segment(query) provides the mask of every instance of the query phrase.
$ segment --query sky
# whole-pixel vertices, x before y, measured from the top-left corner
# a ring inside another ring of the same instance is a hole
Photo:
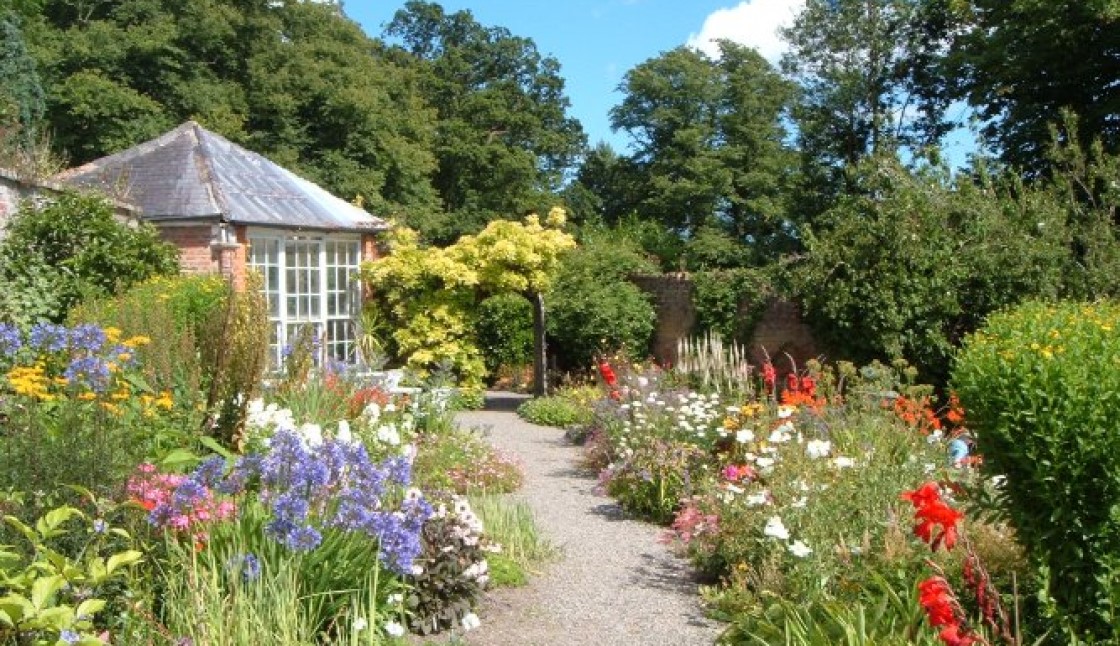
[[[626,71],[662,53],[686,44],[711,52],[713,39],[725,38],[757,48],[768,59],[776,64],[783,50],[776,30],[780,24],[789,24],[805,0],[754,0],[747,2],[724,0],[443,0],[438,2],[449,13],[468,8],[481,25],[506,27],[513,35],[531,38],[541,53],[558,59],[571,103],[570,114],[581,122],[592,145],[605,140],[617,150],[625,150],[630,142],[624,133],[611,133],[608,111],[623,100],[617,89]],[[405,1],[401,0],[348,0],[343,4],[347,16],[361,24],[368,35],[377,36]]]

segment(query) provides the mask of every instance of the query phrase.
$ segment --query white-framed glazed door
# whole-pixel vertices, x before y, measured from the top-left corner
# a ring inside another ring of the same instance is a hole
[[[270,344],[273,367],[281,367],[287,350],[294,343],[301,330],[311,329],[316,348],[315,359],[320,365],[324,359],[336,362],[352,363],[355,358],[355,322],[360,309],[360,282],[357,277],[361,260],[361,240],[355,236],[335,235],[291,235],[267,230],[250,232],[249,266],[263,274],[262,290],[267,299],[271,325]]]

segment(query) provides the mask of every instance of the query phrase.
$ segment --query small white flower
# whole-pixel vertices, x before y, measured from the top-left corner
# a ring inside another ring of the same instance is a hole
[[[832,460],[833,467],[834,466],[841,469],[844,468],[854,467],[856,463],[854,459],[847,457],[842,456],[838,456]]]
[[[389,621],[384,624],[383,628],[388,635],[392,637],[402,637],[405,633],[405,629],[400,623],[393,621]]]
[[[364,630],[368,627],[368,621],[363,617],[359,617],[354,620],[353,628],[356,632],[360,632]]]
[[[762,469],[766,469],[772,467],[775,463],[775,459],[767,457],[759,457],[754,461],[758,467]]]
[[[943,432],[940,430],[935,430],[928,435],[926,439],[929,444],[933,444],[937,442],[943,438]]]
[[[745,499],[747,506],[758,506],[770,504],[770,495],[768,490],[764,490],[758,493],[749,495]]]
[[[779,516],[771,516],[764,528],[764,535],[781,540],[788,540],[790,535],[782,520]]]
[[[925,474],[929,474],[933,473],[936,469],[936,465],[933,463],[927,463],[923,465],[923,471]]]
[[[803,496],[790,503],[790,507],[795,508],[803,508],[807,505],[808,497]]]
[[[479,627],[481,624],[480,620],[477,615],[473,613],[468,613],[462,617],[461,622],[464,630],[468,631]]]
[[[989,482],[992,486],[997,488],[1002,487],[1006,482],[1008,478],[1004,475],[997,475],[990,478]]]
[[[792,416],[796,410],[796,406],[785,405],[781,405],[778,409],[778,417],[782,419],[788,418]]]
[[[322,445],[323,441],[322,428],[317,424],[308,423],[303,425],[298,429],[298,433],[306,446],[310,448],[316,448]]]
[[[399,604],[403,602],[404,598],[403,594],[399,593],[395,593],[388,596],[388,602],[392,604]]]
[[[739,443],[746,443],[754,440],[755,436],[752,430],[748,429],[741,429],[736,434],[736,441]]]
[[[730,483],[725,483],[724,487],[729,493],[736,494],[742,494],[745,490],[740,487]]]
[[[413,565],[410,570],[411,574],[414,576],[418,576],[424,573],[424,568],[419,565]]]
[[[398,446],[401,442],[401,437],[395,426],[391,424],[387,424],[378,428],[377,434],[377,438],[379,441],[392,446]]]
[[[775,429],[770,435],[768,439],[769,442],[777,444],[778,443],[784,443],[789,441],[791,436],[787,433],[782,431],[779,429]]]
[[[795,556],[802,559],[812,553],[812,549],[800,540],[792,542],[788,547],[789,551]]]
[[[816,459],[827,457],[831,450],[831,445],[829,441],[819,440],[810,440],[806,446],[806,453],[809,458]]]
[[[648,386],[649,382],[648,378],[644,377],[638,377],[637,381],[639,386],[643,388],[647,386]]]
[[[350,427],[348,420],[340,420],[338,423],[338,429],[336,435],[337,440],[346,443],[353,443],[354,439]]]

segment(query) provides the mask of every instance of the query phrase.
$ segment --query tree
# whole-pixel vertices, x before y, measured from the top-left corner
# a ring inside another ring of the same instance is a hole
[[[45,111],[44,94],[35,66],[35,62],[26,49],[17,15],[13,12],[0,10],[0,131],[15,131],[15,145],[27,146],[34,142],[36,129]]]
[[[438,165],[434,182],[447,215],[442,222],[430,222],[427,237],[448,243],[460,234],[479,230],[487,222],[504,214],[530,212],[551,201],[585,143],[580,123],[566,115],[569,104],[557,60],[540,55],[531,39],[514,36],[504,28],[482,26],[466,10],[447,15],[438,4],[413,0],[397,13],[385,33],[397,40],[423,75],[424,94],[437,110],[435,153]]]
[[[904,148],[911,157],[922,157],[930,147],[936,146],[950,127],[944,117],[948,101],[936,70],[943,43],[932,12],[924,11],[922,0],[808,0],[805,8],[782,34],[790,46],[781,67],[802,89],[794,115],[804,167],[804,191],[809,199],[800,210],[819,213],[839,191],[853,188],[845,179],[845,172],[867,157],[897,153]]]
[[[628,161],[636,169],[628,176],[638,178],[637,201],[642,217],[653,218],[688,238],[706,226],[720,228],[739,243],[749,245],[759,260],[789,246],[789,230],[782,193],[787,186],[794,159],[785,143],[786,132],[782,122],[795,90],[756,51],[724,40],[716,60],[684,46],[648,60],[627,73],[622,85],[625,99],[611,111],[612,127],[628,132],[637,148]]]
[[[191,118],[350,199],[359,198],[380,215],[416,217],[440,208],[430,180],[434,170],[432,113],[420,91],[416,71],[393,60],[394,56],[331,5],[308,2],[273,3],[226,0],[136,0],[129,2],[102,0],[45,0],[43,10],[28,26],[28,40],[39,63],[47,93],[48,117],[57,141],[79,163],[127,148]]]
[[[948,3],[957,25],[949,62],[949,73],[958,76],[957,95],[966,98],[984,121],[984,135],[997,146],[1004,161],[1034,175],[1049,167],[1050,126],[1062,123],[1062,110],[1067,109],[1078,116],[1080,124],[1078,144],[1087,150],[1095,139],[1101,141],[1106,152],[1120,152],[1120,29],[1120,8],[1115,1],[973,0]]]
[[[1070,249],[1071,238],[1066,207],[1050,192],[1030,188],[1013,179],[992,179],[978,170],[979,182],[966,177],[953,183],[941,169],[910,171],[889,157],[866,159],[854,173],[861,191],[845,196],[819,218],[820,229],[806,231],[807,254],[792,268],[794,293],[823,341],[853,360],[906,358],[921,369],[923,378],[944,383],[954,348],[965,334],[978,328],[988,313],[1030,297],[1055,299],[1080,280]]]
[[[543,226],[534,213],[522,222],[495,220],[477,235],[465,235],[453,245],[442,249],[422,246],[416,232],[403,228],[395,230],[390,239],[390,254],[363,266],[362,277],[370,283],[397,327],[393,335],[400,353],[412,367],[425,369],[441,361],[449,361],[456,367],[461,378],[470,385],[477,385],[486,372],[473,333],[472,321],[477,303],[487,296],[499,293],[514,293],[526,297],[534,306],[534,357],[535,387],[538,394],[546,393],[544,332],[546,327],[543,295],[549,288],[563,253],[576,245],[573,237],[561,231],[565,218],[563,209],[553,208]]]

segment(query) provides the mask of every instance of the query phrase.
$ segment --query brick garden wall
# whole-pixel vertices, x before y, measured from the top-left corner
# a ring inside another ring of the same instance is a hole
[[[668,274],[656,276],[634,276],[629,279],[650,296],[658,317],[651,351],[654,358],[662,365],[674,365],[677,359],[677,342],[693,333],[697,317],[693,300],[695,288],[687,274]],[[802,319],[797,304],[777,298],[767,301],[766,308],[746,345],[753,365],[761,365],[768,354],[781,372],[789,369],[788,354],[801,368],[808,359],[816,357],[821,350],[809,327]]]

